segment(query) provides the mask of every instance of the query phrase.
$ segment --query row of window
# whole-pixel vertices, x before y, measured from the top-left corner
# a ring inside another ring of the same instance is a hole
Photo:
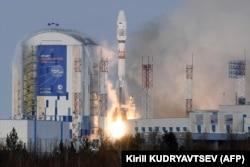
[[[162,127],[161,131],[160,128],[161,127],[141,127],[141,129],[138,128],[140,127],[135,127],[135,131],[138,132],[140,129],[143,132],[149,131],[150,132],[154,132],[152,131],[158,132],[162,131],[163,132],[167,131],[171,132],[175,131],[178,132],[182,131],[187,132],[188,130],[188,128],[186,127],[182,127],[182,130],[181,127],[175,127],[175,130],[174,127]],[[226,129],[227,133],[230,133],[231,129],[231,126],[230,125],[226,125]],[[216,125],[211,125],[212,132],[215,132],[216,130]],[[198,133],[201,133],[201,125],[197,125],[197,129]],[[248,128],[249,134],[250,132],[250,125]]]
[[[226,125],[226,129],[227,133],[230,133],[231,131],[231,125]],[[198,133],[201,133],[201,125],[197,125],[197,129]],[[213,133],[214,132],[216,131],[216,125],[212,125],[211,128]],[[248,132],[250,133],[250,125],[248,128]]]
[[[71,122],[72,122],[72,116],[61,116],[55,115],[53,116],[46,116],[46,120],[55,121]]]
[[[146,131],[153,132],[153,131],[158,132],[162,131],[163,132],[169,131],[170,132],[174,132],[174,131],[178,132],[182,131],[187,132],[188,130],[188,128],[186,127],[181,127],[183,128],[179,127],[175,127],[175,130],[174,127],[170,127],[166,128],[168,127],[162,127],[160,130],[160,127],[153,127],[155,128],[151,127],[148,127],[148,129],[145,127],[141,127],[141,131],[144,132]],[[139,127],[135,127],[135,131],[137,132],[139,131]]]

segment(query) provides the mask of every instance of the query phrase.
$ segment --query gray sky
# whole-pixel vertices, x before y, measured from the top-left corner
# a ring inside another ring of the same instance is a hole
[[[86,34],[93,38],[98,42],[105,41],[110,45],[114,45],[116,41],[116,24],[118,12],[122,9],[125,11],[128,24],[128,35],[132,34],[140,29],[143,29],[144,25],[163,15],[167,15],[171,13],[182,6],[182,0],[149,1],[141,0],[132,1],[126,0],[105,0],[107,1],[93,0],[90,1],[84,0],[65,1],[61,0],[44,0],[40,1],[36,0],[14,0],[10,1],[0,1],[0,54],[1,58],[0,65],[0,74],[1,78],[0,89],[0,104],[1,108],[0,113],[0,119],[6,119],[10,117],[11,113],[11,84],[11,63],[15,53],[15,49],[18,43],[23,40],[31,34],[36,31],[47,27],[47,23],[51,22],[55,22],[59,23],[61,28],[68,28],[77,30]]]

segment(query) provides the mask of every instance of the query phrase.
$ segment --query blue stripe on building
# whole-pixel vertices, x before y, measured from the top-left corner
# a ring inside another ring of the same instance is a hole
[[[57,107],[55,107],[55,121],[57,121]]]
[[[61,122],[61,136],[60,134],[61,138],[61,141],[63,141],[63,122]]]

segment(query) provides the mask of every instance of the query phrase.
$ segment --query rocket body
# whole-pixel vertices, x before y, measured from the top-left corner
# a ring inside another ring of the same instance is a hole
[[[116,115],[119,115],[123,118],[121,119],[126,119],[126,109],[122,106],[125,106],[126,99],[125,94],[126,86],[125,67],[125,59],[126,53],[125,48],[125,44],[127,37],[127,24],[125,14],[123,10],[122,9],[119,13],[117,21],[117,31],[118,49],[118,72],[117,89],[118,105],[116,109]]]
[[[117,31],[118,49],[118,71],[119,87],[123,87],[124,86],[125,78],[125,54],[126,56],[125,48],[125,44],[127,37],[127,26],[126,19],[124,11],[121,10],[119,13],[117,21]]]

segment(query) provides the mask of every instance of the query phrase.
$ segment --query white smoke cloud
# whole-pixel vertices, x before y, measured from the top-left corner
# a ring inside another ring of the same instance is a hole
[[[244,59],[244,50],[246,50],[247,60],[249,64],[250,40],[249,36],[250,32],[250,11],[248,8],[250,5],[250,1],[246,1],[242,0],[238,1],[198,1],[193,0],[185,2],[180,8],[170,15],[169,14],[161,18],[158,18],[137,31],[129,38],[127,50],[128,50],[128,55],[126,59],[126,67],[128,74],[128,85],[129,91],[134,93],[136,100],[137,108],[142,109],[141,98],[142,100],[141,79],[141,56],[154,56],[154,82],[153,95],[154,117],[185,116],[185,101],[186,65],[191,63],[192,53],[194,56],[193,98],[194,105],[193,109],[217,109],[219,104],[235,104],[235,81],[228,78],[228,61],[232,59]],[[249,102],[249,93],[248,84],[250,79],[246,71],[246,97]],[[247,72],[249,68],[247,64]]]

